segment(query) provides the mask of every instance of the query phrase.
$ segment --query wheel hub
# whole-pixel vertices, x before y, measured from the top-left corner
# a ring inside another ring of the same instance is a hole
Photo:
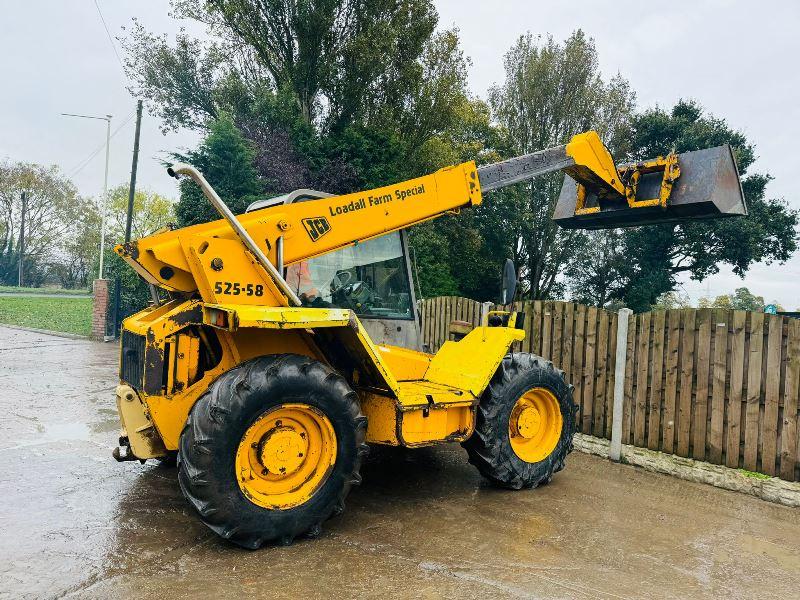
[[[509,440],[514,453],[525,462],[533,463],[542,461],[554,451],[560,438],[563,426],[563,420],[558,401],[551,391],[545,388],[532,388],[519,398],[512,409],[509,420]]]
[[[517,420],[517,431],[522,438],[529,439],[533,438],[539,431],[541,424],[541,417],[537,408],[533,406],[526,406],[521,412]]]
[[[257,505],[272,509],[288,509],[306,502],[326,480],[336,461],[337,450],[336,437],[332,423],[324,413],[315,407],[304,404],[283,404],[266,411],[257,418],[243,435],[236,453],[235,466],[239,487],[243,494]]]
[[[285,476],[295,473],[301,466],[306,455],[308,446],[305,436],[291,427],[276,427],[271,430],[262,438],[259,459],[261,463],[268,472]]]

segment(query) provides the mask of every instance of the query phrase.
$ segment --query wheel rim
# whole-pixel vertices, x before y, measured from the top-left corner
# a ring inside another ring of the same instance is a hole
[[[304,404],[284,404],[264,412],[247,430],[238,445],[235,465],[238,484],[244,495],[257,505],[271,509],[287,509],[305,503],[326,480],[336,461],[336,436],[329,418],[317,408]]]
[[[526,462],[533,463],[541,461],[551,454],[557,445],[560,438],[563,425],[563,421],[558,400],[548,389],[536,387],[530,390],[520,397],[512,410],[509,420],[509,437],[513,451],[519,458]]]

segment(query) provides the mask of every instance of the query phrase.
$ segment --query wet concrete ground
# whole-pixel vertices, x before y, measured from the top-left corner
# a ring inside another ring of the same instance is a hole
[[[182,498],[173,469],[154,464],[116,463],[110,458],[117,428],[113,391],[116,381],[116,346],[0,328],[0,598],[155,598],[226,597],[292,598],[370,597],[429,598],[800,598],[800,511],[699,484],[694,484],[575,453],[549,486],[533,491],[513,492],[495,490],[482,481],[458,446],[419,450],[374,452],[364,470],[364,484],[350,495],[345,513],[328,524],[321,538],[249,553],[222,541],[200,524]]]

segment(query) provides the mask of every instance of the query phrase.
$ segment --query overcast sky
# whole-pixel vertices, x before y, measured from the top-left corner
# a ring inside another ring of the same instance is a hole
[[[527,31],[563,39],[579,27],[596,39],[601,66],[605,74],[620,73],[633,84],[641,108],[657,104],[668,107],[681,97],[698,99],[708,110],[743,131],[757,147],[758,161],[750,171],[769,172],[775,179],[767,189],[770,196],[783,198],[800,209],[800,194],[792,184],[799,153],[794,145],[800,138],[800,73],[796,61],[800,53],[800,2],[760,2],[701,0],[648,4],[640,2],[574,0],[570,2],[437,0],[442,27],[458,26],[465,53],[471,58],[470,83],[474,94],[485,98],[487,87],[503,78],[502,58],[514,39]],[[93,0],[1,0],[0,21],[0,158],[59,165],[85,195],[97,195],[102,191],[105,122],[61,117],[61,111],[98,115],[113,114],[112,131],[118,130],[111,143],[110,186],[126,182],[129,176],[135,101],[128,93],[122,69],[104,29]],[[784,266],[755,265],[743,282],[726,269],[703,283],[684,281],[683,288],[692,298],[727,293],[742,285],[793,310],[800,306],[800,253]],[[142,132],[139,184],[174,198],[177,189],[160,164],[169,152],[195,145],[197,136],[187,131],[163,136],[155,119],[145,114]],[[97,0],[113,36],[135,16],[152,31],[173,34],[182,26],[195,27],[169,19],[167,0]]]

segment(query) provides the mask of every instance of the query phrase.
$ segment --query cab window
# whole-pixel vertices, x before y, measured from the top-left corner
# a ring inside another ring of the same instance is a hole
[[[299,296],[304,306],[317,307],[332,307],[352,309],[359,317],[370,318],[413,319],[410,288],[400,233],[394,233],[372,239],[322,256],[290,265],[286,270],[286,281]]]

